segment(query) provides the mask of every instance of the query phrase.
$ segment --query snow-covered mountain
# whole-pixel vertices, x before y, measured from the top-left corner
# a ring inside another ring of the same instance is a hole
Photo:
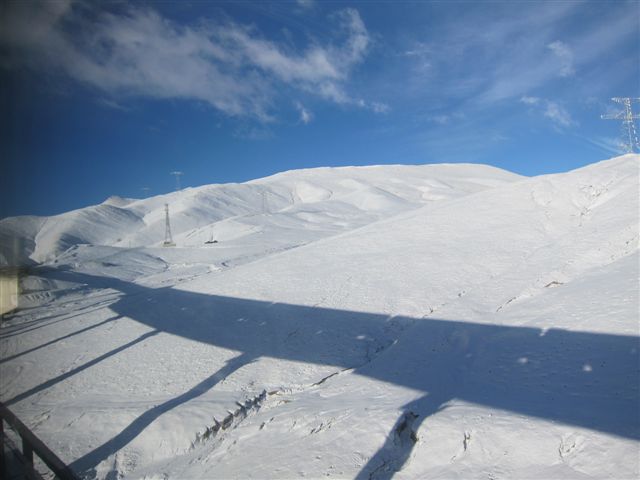
[[[123,247],[149,247],[162,245],[165,234],[165,204],[169,205],[173,237],[179,247],[201,247],[209,240],[214,239],[227,245],[269,243],[271,250],[286,248],[361,226],[397,213],[440,200],[453,198],[519,179],[517,175],[488,166],[478,165],[427,165],[423,166],[390,166],[323,168],[292,171],[242,184],[208,185],[141,200],[135,200],[112,197],[102,204],[50,217],[23,217],[0,220],[0,259],[12,260],[15,237],[21,242],[20,254],[38,262],[52,261],[58,255],[73,246],[83,244]]]
[[[0,344],[1,397],[66,461],[87,478],[445,478],[637,478],[640,433],[639,246],[639,155],[626,155],[563,174],[527,178],[478,165],[393,166],[292,171],[244,184],[200,187],[144,200],[111,199],[103,204],[54,217],[5,219],[0,224],[4,249],[19,235],[25,256],[45,264],[24,280],[23,309],[2,324]],[[164,248],[164,203],[169,203],[176,248]]]

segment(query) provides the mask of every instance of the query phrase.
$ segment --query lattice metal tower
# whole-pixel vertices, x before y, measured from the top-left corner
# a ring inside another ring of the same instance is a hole
[[[640,101],[640,98],[618,97],[610,99],[613,101],[620,104],[624,107],[624,110],[613,114],[606,114],[601,116],[602,119],[607,119],[622,120],[622,125],[621,148],[626,153],[640,152],[640,144],[634,120],[640,118],[639,114],[633,114],[632,109],[632,103]]]
[[[176,245],[173,241],[171,232],[169,216],[169,208],[168,204],[165,204],[165,239],[163,245],[165,247],[172,247]]]
[[[181,171],[173,171],[169,173],[174,176],[175,176],[176,180],[176,191],[180,191],[181,190],[180,181],[180,176],[184,175],[185,174]]]

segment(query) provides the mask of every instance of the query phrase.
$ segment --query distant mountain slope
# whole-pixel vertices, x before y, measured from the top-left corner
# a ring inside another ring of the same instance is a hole
[[[606,265],[638,250],[638,221],[639,155],[627,155],[567,173],[530,178],[425,206],[353,231],[224,272],[224,280],[211,283],[204,277],[182,287],[222,295],[253,295],[257,300],[274,298],[289,303],[381,312],[401,312],[414,316],[429,314],[431,309],[443,316],[442,306],[458,304],[471,308],[493,311],[498,319],[517,302],[570,281],[589,269]],[[291,289],[290,285],[304,282],[305,289]]]
[[[0,252],[6,264],[13,257],[13,238],[19,238],[23,249],[19,261],[29,257],[38,262],[49,262],[72,246],[84,244],[125,247],[148,247],[160,245],[164,239],[165,227],[164,203],[169,204],[173,238],[179,247],[204,247],[206,241],[261,243],[271,250],[289,248],[302,240],[306,242],[364,225],[400,212],[444,199],[453,198],[521,179],[517,175],[488,166],[459,164],[455,165],[393,166],[326,168],[291,171],[241,184],[208,185],[140,200],[112,197],[101,204],[50,217],[19,217],[0,220]]]

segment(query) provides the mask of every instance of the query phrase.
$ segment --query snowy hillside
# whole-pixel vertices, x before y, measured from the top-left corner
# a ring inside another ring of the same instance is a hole
[[[519,179],[516,175],[492,167],[479,165],[427,165],[423,166],[390,166],[323,168],[287,172],[243,184],[210,185],[140,200],[111,197],[102,204],[46,218],[26,217],[0,220],[0,259],[12,259],[13,239],[17,237],[24,246],[21,252],[38,262],[53,261],[57,255],[76,245],[85,244],[124,247],[149,247],[162,245],[165,233],[165,203],[169,204],[173,237],[179,247],[202,247],[206,241],[215,239],[226,249],[240,247],[231,254],[262,255],[264,251],[260,244],[268,245],[271,251],[284,249],[367,224],[393,214],[445,199],[453,198]]]
[[[200,187],[144,200],[111,199],[104,204],[46,219],[6,219],[0,222],[0,239],[6,252],[16,234],[31,259],[42,263],[23,283],[22,309],[3,322],[0,332],[0,398],[84,478],[438,478],[637,478],[640,474],[639,190],[640,156],[626,155],[567,173],[529,178],[478,165],[393,166],[292,171],[244,184]],[[176,248],[164,248],[164,204],[169,202]]]

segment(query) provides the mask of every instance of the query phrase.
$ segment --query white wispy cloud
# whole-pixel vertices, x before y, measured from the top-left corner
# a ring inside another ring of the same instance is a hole
[[[274,132],[270,128],[263,126],[250,125],[245,123],[237,126],[234,131],[233,134],[234,137],[244,140],[257,141],[261,141],[268,140],[274,137]]]
[[[625,146],[621,143],[623,143],[620,138],[612,137],[601,136],[597,137],[588,137],[582,136],[581,139],[588,143],[597,147],[608,154],[613,155],[620,155],[626,153]]]
[[[528,96],[524,96],[520,98],[520,102],[529,105],[535,105],[539,103],[541,98]]]
[[[305,107],[302,103],[296,101],[295,105],[297,110],[298,110],[299,115],[299,119],[304,125],[308,124],[313,120],[313,116],[312,112]]]
[[[433,49],[429,44],[422,42],[416,42],[410,48],[402,52],[402,55],[408,57],[422,57],[427,56],[433,53]]]
[[[451,113],[447,113],[432,115],[427,117],[427,120],[433,123],[440,125],[448,125],[452,123],[452,122],[456,122],[464,119],[465,115],[460,112],[455,112]]]
[[[555,128],[568,128],[577,125],[577,123],[565,107],[554,101],[537,97],[524,96],[520,98],[520,102],[534,108],[541,113],[544,117],[550,119]]]
[[[304,9],[309,9],[314,8],[316,4],[315,0],[296,0],[296,4],[300,7]]]
[[[433,122],[441,125],[445,125],[449,123],[451,119],[452,118],[448,115],[436,115],[429,118],[429,120]]]
[[[276,97],[283,86],[304,91],[335,103],[358,105],[345,88],[352,69],[365,58],[370,44],[369,34],[357,10],[348,8],[333,15],[334,31],[324,43],[312,42],[297,48],[268,39],[255,28],[231,22],[202,22],[191,25],[182,25],[165,18],[151,8],[129,7],[116,13],[87,11],[92,7],[67,1],[10,4],[0,22],[0,42],[10,54],[2,59],[5,66],[25,65],[34,69],[62,72],[73,79],[100,90],[113,97],[138,96],[191,99],[204,102],[229,115],[255,117],[268,121]]]
[[[566,109],[557,103],[551,101],[547,101],[546,106],[544,112],[544,117],[551,119],[554,124],[561,127],[570,127],[576,124],[575,120],[572,117]]]
[[[444,97],[460,99],[483,106],[520,98],[529,92],[548,87],[565,78],[576,78],[580,72],[606,62],[616,47],[637,36],[639,29],[638,18],[632,3],[618,3],[596,22],[592,17],[586,26],[575,21],[581,10],[581,2],[519,2],[516,6],[507,3],[498,5],[493,13],[479,6],[466,9],[447,21],[434,26],[423,36],[414,36],[405,48],[400,50],[400,55],[407,62],[407,74],[424,78],[423,91],[427,87]],[[407,82],[416,83],[411,77]],[[428,65],[428,69],[417,67]]]
[[[373,111],[375,113],[381,114],[385,114],[390,112],[391,108],[388,104],[381,102],[372,102],[366,103],[366,101],[364,107],[369,109]]]
[[[552,51],[559,61],[560,62],[559,71],[560,76],[565,77],[571,76],[575,73],[574,64],[574,56],[572,50],[564,43],[560,41],[555,41],[547,45],[547,48]]]
[[[385,114],[391,111],[391,107],[387,104],[382,102],[367,101],[361,98],[353,101],[352,103],[358,107],[364,109],[366,109],[378,114]]]
[[[576,7],[570,2],[556,2],[541,8],[533,4],[519,5],[517,15],[512,13],[509,4],[490,13],[484,8],[470,8],[447,22],[437,26],[423,39],[417,38],[410,48],[404,51],[404,56],[411,62],[429,65],[429,70],[411,67],[414,74],[427,76],[430,86],[438,89],[439,94],[453,98],[468,99],[472,102],[485,105],[512,98],[518,98],[552,78],[557,78],[557,57],[546,47],[553,41],[549,37],[554,30],[553,26],[563,20]]]
[[[107,108],[115,110],[124,111],[122,112],[130,111],[130,108],[124,106],[113,100],[106,98],[100,98],[96,100],[98,104]]]

